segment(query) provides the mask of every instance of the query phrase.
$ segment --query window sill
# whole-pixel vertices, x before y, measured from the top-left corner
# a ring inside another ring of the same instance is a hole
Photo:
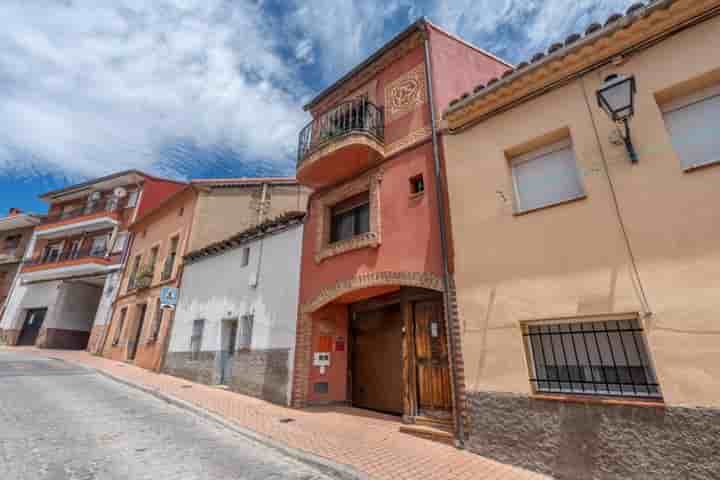
[[[535,212],[548,209],[555,207],[572,203],[583,200],[587,198],[587,194],[582,194],[582,195],[558,202],[546,205],[525,210],[516,210],[513,212],[513,216],[517,217],[521,216]]]
[[[316,263],[320,263],[324,260],[331,257],[352,251],[365,248],[375,248],[379,247],[380,243],[378,235],[374,232],[369,232],[349,239],[325,245],[324,248],[315,255],[315,259]]]
[[[425,193],[424,189],[423,191],[415,193],[411,193],[409,196],[410,201],[411,200],[415,200],[419,199],[423,197]]]
[[[602,405],[617,405],[643,407],[658,408],[665,408],[665,404],[663,400],[659,399],[641,399],[634,397],[631,398],[627,397],[617,398],[619,397],[570,395],[537,393],[529,396],[535,400],[560,401],[558,402]]]
[[[683,169],[683,173],[691,173],[696,171],[705,169],[711,167],[720,165],[720,159],[716,160],[704,163],[692,165]]]

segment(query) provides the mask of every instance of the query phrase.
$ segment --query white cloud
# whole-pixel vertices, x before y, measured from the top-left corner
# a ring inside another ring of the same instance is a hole
[[[308,119],[301,106],[312,94],[341,76],[420,15],[427,15],[436,23],[513,62],[524,58],[573,32],[582,30],[592,19],[601,21],[612,11],[623,11],[633,0],[166,0],[115,0],[101,3],[90,0],[6,0],[0,3],[0,96],[0,174],[28,175],[38,171],[69,175],[91,176],[131,167],[174,173],[196,171],[198,161],[189,145],[210,151],[235,152],[249,166],[275,164],[291,171],[297,134]]]
[[[64,2],[38,0],[31,2],[2,2],[0,13],[5,27],[0,32],[0,90],[4,99],[0,104],[0,172],[23,170],[21,161],[65,174],[92,175],[127,167],[150,168],[160,160],[158,151],[179,139],[210,148],[218,145],[238,151],[248,158],[287,164],[294,152],[296,134],[306,118],[298,103],[306,88],[277,51],[273,32],[263,27],[261,5],[217,0],[114,1],[101,7],[91,0]],[[184,170],[185,165],[164,165],[170,169]]]

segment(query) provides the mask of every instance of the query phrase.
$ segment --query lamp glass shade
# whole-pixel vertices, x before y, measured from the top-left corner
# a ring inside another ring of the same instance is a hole
[[[610,116],[613,121],[621,121],[630,117],[634,114],[634,96],[636,88],[634,77],[613,76],[607,79],[597,94],[600,107]]]

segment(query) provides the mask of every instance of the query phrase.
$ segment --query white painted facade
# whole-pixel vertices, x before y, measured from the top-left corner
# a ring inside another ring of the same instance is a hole
[[[290,349],[288,371],[292,372],[299,292],[300,265],[303,224],[294,224],[283,230],[214,255],[186,264],[169,344],[168,352],[189,352],[194,320],[204,320],[201,351],[221,351],[221,321],[228,319],[238,319],[244,315],[253,314],[251,350]],[[242,266],[244,248],[250,248],[248,265]],[[288,384],[288,399],[291,386]]]

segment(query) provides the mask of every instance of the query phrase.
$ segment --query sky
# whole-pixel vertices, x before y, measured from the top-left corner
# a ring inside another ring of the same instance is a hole
[[[47,210],[37,194],[131,167],[177,179],[240,176],[293,175],[298,133],[310,118],[302,109],[303,104],[421,16],[515,65],[573,32],[582,32],[593,21],[603,22],[613,12],[623,13],[634,0],[112,0],[3,0],[0,5],[3,27],[0,31],[0,216],[12,206],[39,212]]]

